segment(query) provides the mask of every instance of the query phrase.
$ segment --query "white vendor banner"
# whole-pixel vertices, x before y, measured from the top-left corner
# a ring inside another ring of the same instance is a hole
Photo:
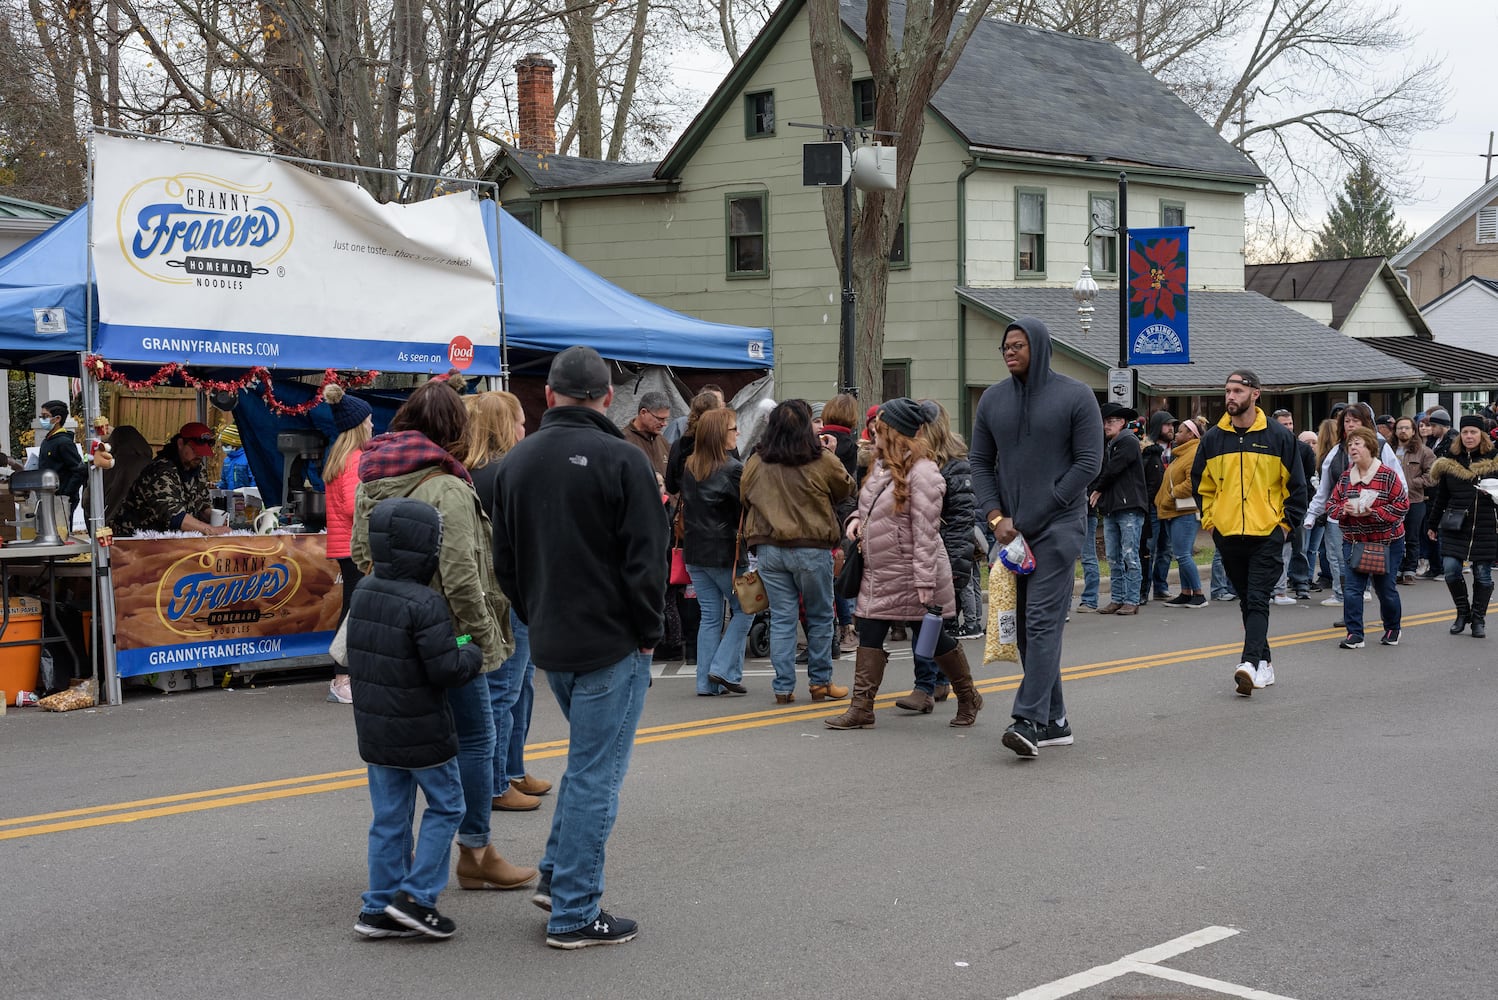
[[[91,237],[100,309],[94,351],[112,360],[317,369],[327,367],[419,372],[457,368],[474,375],[499,372],[499,324],[495,261],[476,196],[471,190],[409,205],[381,204],[353,183],[322,178],[285,163],[248,153],[97,135]]]

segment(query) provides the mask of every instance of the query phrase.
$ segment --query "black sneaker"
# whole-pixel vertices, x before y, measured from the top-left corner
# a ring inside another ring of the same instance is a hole
[[[405,938],[420,936],[421,932],[407,927],[400,923],[383,911],[376,913],[369,913],[361,910],[354,926],[355,933],[366,939]]]
[[[1339,648],[1352,650],[1364,648],[1365,644],[1363,637],[1349,634],[1339,643]]]
[[[456,925],[454,921],[440,914],[435,908],[422,905],[406,893],[402,891],[385,909],[385,913],[399,923],[424,935],[436,938],[448,938],[456,931]]]
[[[597,945],[612,945],[626,943],[638,935],[638,922],[627,918],[613,917],[601,909],[592,923],[574,931],[558,934],[548,934],[546,941],[548,946],[566,950],[572,950]]]
[[[969,627],[964,625],[964,628],[956,634],[955,638],[962,639],[966,639],[981,638],[985,636],[985,632],[981,627],[975,626]]]
[[[1042,738],[1037,742],[1036,747],[1069,746],[1074,744],[1073,732],[1067,721],[1049,721],[1041,734]]]
[[[1192,599],[1192,595],[1183,592],[1165,601],[1166,606],[1185,606],[1190,604]]]
[[[1001,741],[1004,746],[1012,750],[1022,759],[1032,759],[1038,757],[1038,751],[1046,732],[1035,723],[1027,719],[1015,719],[1003,734]]]
[[[1189,598],[1185,606],[1190,609],[1197,609],[1209,606],[1209,602],[1205,595],[1201,594],[1192,594]]]
[[[529,899],[534,905],[550,914],[552,910],[551,886],[549,877],[542,875]]]
[[[1380,639],[1380,644],[1387,646],[1398,646],[1400,641],[1401,634],[1400,630],[1385,630]]]
[[[1295,596],[1297,600],[1310,600],[1310,591],[1305,588],[1298,588],[1295,592]]]

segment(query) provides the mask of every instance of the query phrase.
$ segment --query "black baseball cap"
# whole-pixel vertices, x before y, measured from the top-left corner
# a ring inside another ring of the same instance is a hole
[[[574,399],[592,399],[605,397],[611,387],[610,371],[607,364],[593,348],[579,345],[568,348],[556,355],[549,370],[547,384],[555,393]]]

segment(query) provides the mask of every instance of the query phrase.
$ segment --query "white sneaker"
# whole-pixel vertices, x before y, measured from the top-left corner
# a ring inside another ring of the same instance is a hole
[[[1275,684],[1275,678],[1274,669],[1271,662],[1266,661],[1259,661],[1256,672],[1255,687],[1262,689]]]
[[[1285,594],[1279,594],[1272,597],[1272,603],[1279,606],[1296,605],[1295,599]]]
[[[341,685],[334,681],[329,684],[329,691],[325,700],[330,703],[343,704],[352,704],[351,689],[351,683],[346,682]]]
[[[1333,596],[1324,599],[1320,602],[1322,606],[1331,607],[1342,607],[1343,601],[1341,597]]]
[[[1234,675],[1234,680],[1237,692],[1240,696],[1247,697],[1251,696],[1255,688],[1260,686],[1257,682],[1257,669],[1253,663],[1245,661],[1236,668]]]

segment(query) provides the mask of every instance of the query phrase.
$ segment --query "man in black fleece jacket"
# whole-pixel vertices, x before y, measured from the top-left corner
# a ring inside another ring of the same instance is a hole
[[[613,395],[607,365],[591,347],[572,347],[555,356],[548,378],[546,411],[538,431],[518,443],[500,464],[495,484],[494,547],[496,576],[518,617],[529,626],[532,659],[545,675],[570,726],[568,763],[559,787],[553,822],[533,902],[550,912],[547,944],[564,949],[625,942],[637,935],[636,922],[602,912],[604,848],[617,814],[619,792],[644,704],[653,649],[661,637],[667,576],[667,520],[653,467],[605,415]]]
[[[1002,743],[1024,758],[1035,758],[1040,747],[1073,744],[1062,696],[1060,671],[1061,635],[1073,588],[1073,567],[1083,548],[1088,486],[1101,468],[1103,429],[1098,405],[1092,390],[1079,381],[1051,371],[1052,342],[1047,327],[1037,318],[1023,318],[1007,327],[1001,344],[1010,378],[986,389],[976,411],[970,454],[977,511],[982,511],[1000,547],[1022,533],[1035,557],[1036,571],[1017,578],[1018,644],[1024,675],[1012,708],[1014,722],[1004,734]]]

